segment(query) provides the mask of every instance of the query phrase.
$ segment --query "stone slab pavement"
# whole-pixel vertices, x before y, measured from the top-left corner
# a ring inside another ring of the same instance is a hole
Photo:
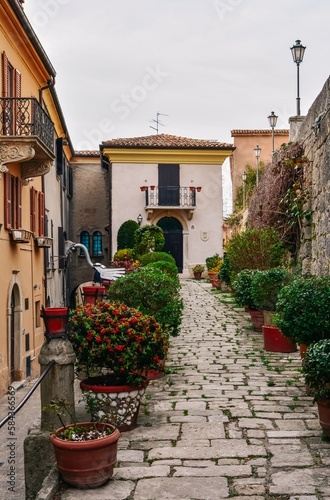
[[[98,489],[80,490],[62,484],[62,490],[55,500],[214,500],[234,497],[238,500],[330,500],[330,443],[322,441],[316,406],[306,394],[301,369],[301,362],[298,352],[285,354],[264,352],[262,334],[253,330],[247,313],[233,305],[230,295],[216,292],[207,281],[182,280],[182,294],[185,304],[184,315],[180,336],[172,338],[167,365],[169,372],[164,378],[150,382],[141,408],[137,428],[120,436],[118,462],[112,479]]]

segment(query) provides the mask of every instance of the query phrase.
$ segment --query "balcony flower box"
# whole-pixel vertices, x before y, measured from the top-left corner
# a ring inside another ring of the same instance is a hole
[[[193,192],[195,188],[196,187],[192,187],[191,185],[190,190],[192,192]]]
[[[198,193],[199,192],[202,190],[202,187],[198,187],[196,188]]]
[[[31,241],[32,233],[33,232],[23,229],[11,229],[11,234],[13,241],[15,241],[17,243],[28,243]]]
[[[50,237],[41,237],[39,236],[35,238],[35,242],[38,247],[49,248],[51,247],[52,241],[53,239]]]

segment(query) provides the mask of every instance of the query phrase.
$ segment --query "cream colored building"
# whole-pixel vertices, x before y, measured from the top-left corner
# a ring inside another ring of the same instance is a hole
[[[136,220],[140,213],[143,218],[142,224],[156,224],[162,227],[165,235],[165,245],[164,250],[172,254],[176,260],[180,272],[187,273],[197,263],[205,264],[205,258],[216,253],[222,254],[222,227],[223,223],[222,202],[222,163],[233,151],[233,145],[212,141],[198,140],[164,134],[128,139],[115,139],[101,144],[101,152],[107,165],[109,175],[110,205],[110,216],[109,225],[111,237],[111,252],[113,256],[117,249],[117,233],[122,223],[130,219]]]

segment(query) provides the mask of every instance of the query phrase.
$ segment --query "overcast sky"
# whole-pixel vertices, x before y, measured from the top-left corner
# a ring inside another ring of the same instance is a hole
[[[141,136],[156,133],[150,127],[158,111],[170,116],[161,116],[160,132],[194,138],[211,139],[232,143],[230,130],[237,129],[269,128],[267,117],[272,110],[279,116],[277,128],[288,128],[288,117],[296,114],[296,66],[293,62],[290,48],[298,38],[307,46],[305,57],[300,69],[301,83],[301,114],[305,114],[329,76],[330,0],[77,0],[25,0],[25,11],[57,72],[56,87],[73,144],[76,149],[98,149],[99,142],[113,138]]]

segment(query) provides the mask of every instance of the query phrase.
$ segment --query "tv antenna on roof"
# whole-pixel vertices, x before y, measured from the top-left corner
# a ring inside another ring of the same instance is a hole
[[[155,130],[156,130],[158,136],[159,129],[159,125],[164,126],[159,120],[159,116],[169,116],[169,115],[158,112],[157,111],[157,116],[156,120],[149,120],[152,122],[156,123],[156,127],[151,126],[149,127]]]

